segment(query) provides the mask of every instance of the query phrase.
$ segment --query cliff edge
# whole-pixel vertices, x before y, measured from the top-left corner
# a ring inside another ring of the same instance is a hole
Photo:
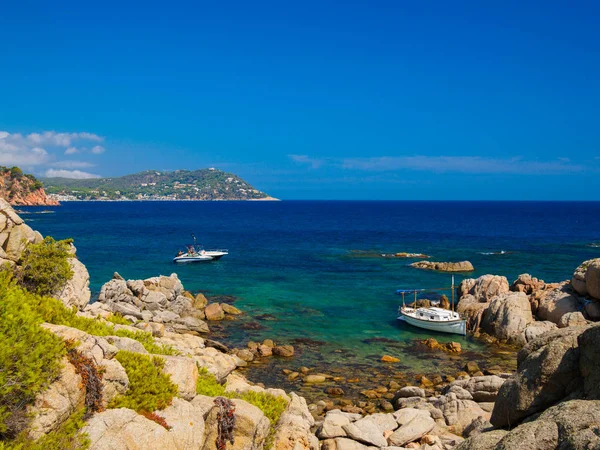
[[[60,204],[56,200],[48,198],[43,187],[42,183],[30,174],[24,174],[20,168],[16,167],[8,168],[0,165],[0,197],[5,198],[12,206],[54,206]]]

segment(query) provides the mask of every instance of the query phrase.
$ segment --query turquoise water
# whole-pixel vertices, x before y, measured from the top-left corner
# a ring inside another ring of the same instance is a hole
[[[243,346],[250,340],[271,338],[278,342],[295,344],[299,354],[291,361],[272,360],[249,371],[258,380],[283,380],[279,368],[306,365],[325,370],[371,377],[382,371],[408,373],[448,373],[459,369],[466,358],[514,366],[513,352],[492,356],[492,349],[476,339],[434,334],[439,341],[458,340],[466,351],[460,358],[424,352],[413,341],[432,335],[396,322],[396,313],[400,300],[394,293],[396,289],[450,287],[451,276],[407,266],[413,260],[380,258],[381,253],[410,252],[429,254],[434,261],[471,260],[477,271],[456,276],[456,285],[463,278],[490,273],[505,275],[511,281],[525,271],[550,282],[568,279],[579,262],[600,255],[600,202],[336,202],[288,201],[280,202],[172,202],[68,203],[56,208],[26,208],[23,216],[32,227],[56,238],[74,237],[80,259],[89,270],[94,293],[117,271],[126,278],[141,278],[177,272],[186,289],[226,298],[246,313],[242,320],[212,326],[229,345]],[[230,254],[216,263],[176,266],[171,261],[177,250],[191,241],[191,232],[207,247],[229,248]],[[378,361],[384,353],[400,357],[401,364],[387,367]],[[34,214],[42,209],[53,210],[54,214]]]

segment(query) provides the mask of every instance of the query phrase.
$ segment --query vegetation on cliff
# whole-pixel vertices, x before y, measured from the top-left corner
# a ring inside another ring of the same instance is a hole
[[[171,404],[173,398],[177,393],[177,386],[171,382],[170,377],[162,372],[165,362],[163,358],[126,351],[119,351],[115,357],[126,371],[129,379],[129,388],[126,393],[114,399],[108,408],[129,408],[139,412],[144,411],[151,412],[165,408]]]
[[[57,241],[48,236],[42,242],[35,244],[29,243],[23,252],[21,265],[16,274],[17,279],[19,284],[29,291],[41,295],[50,295],[60,293],[66,284],[73,276],[73,272],[69,263],[68,259],[71,255],[71,247],[72,239]]]
[[[48,386],[57,377],[60,370],[60,361],[66,351],[62,340],[40,326],[44,320],[33,300],[36,296],[22,289],[13,281],[10,272],[0,271],[0,439],[14,438],[28,424],[25,407],[34,400],[36,395]]]
[[[16,167],[11,168],[0,166],[0,197],[5,198],[11,205],[52,205],[58,203],[47,198],[42,183],[30,174],[25,174],[20,168]]]
[[[202,169],[194,171],[179,170],[171,172],[147,171],[120,177],[76,180],[61,178],[49,178],[43,179],[48,193],[70,196],[82,200],[154,199],[203,200],[240,200],[263,199],[268,198],[267,194],[257,190],[241,178],[233,174],[214,169]]]
[[[242,393],[236,392],[226,391],[225,386],[218,383],[215,377],[208,372],[206,368],[199,368],[199,374],[196,391],[198,395],[203,395],[212,397],[221,396],[233,399],[241,399],[259,408],[269,420],[273,428],[277,423],[281,415],[285,410],[287,403],[285,399],[268,393],[262,392],[247,391]]]

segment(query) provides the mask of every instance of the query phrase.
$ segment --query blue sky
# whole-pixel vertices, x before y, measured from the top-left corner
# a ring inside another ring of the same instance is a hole
[[[121,2],[18,2],[4,2],[0,7],[0,165],[19,165],[38,175],[116,176],[148,169],[169,170],[215,167],[236,173],[260,189],[282,199],[555,199],[600,200],[600,3],[540,1],[514,2],[412,2],[396,1],[350,2]]]

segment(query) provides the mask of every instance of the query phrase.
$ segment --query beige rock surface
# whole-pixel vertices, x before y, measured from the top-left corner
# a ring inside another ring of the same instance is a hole
[[[28,408],[28,414],[32,417],[29,429],[29,436],[33,439],[38,439],[44,434],[54,430],[64,422],[73,413],[79,408],[83,406],[85,397],[85,389],[81,389],[81,385],[82,381],[81,376],[77,374],[74,367],[68,362],[66,358],[63,358],[61,371],[58,379],[53,383],[47,389],[37,396],[33,405]]]

